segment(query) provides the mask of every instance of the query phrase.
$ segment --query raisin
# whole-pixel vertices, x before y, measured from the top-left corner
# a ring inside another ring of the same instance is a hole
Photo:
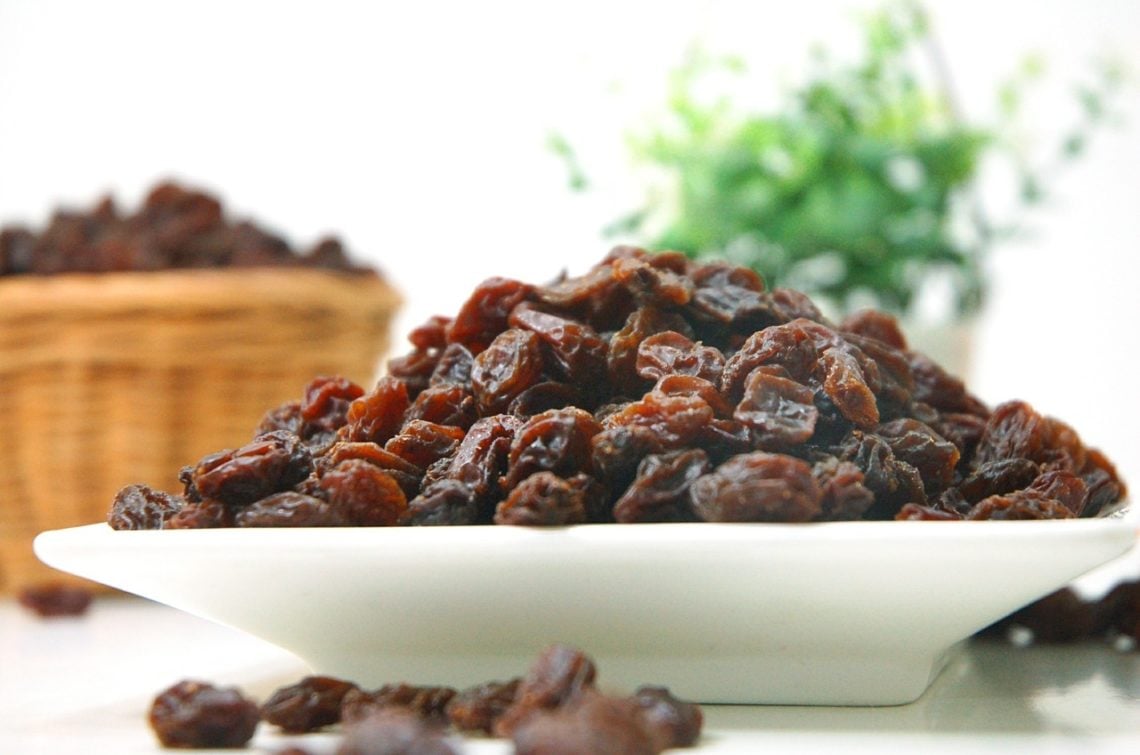
[[[632,698],[639,707],[642,721],[653,737],[657,750],[694,746],[699,739],[703,724],[703,713],[699,705],[678,699],[672,695],[668,688],[655,686],[642,686],[637,689]]]
[[[989,414],[987,408],[980,400],[967,392],[964,383],[959,379],[951,375],[931,359],[918,352],[907,352],[906,356],[910,365],[915,384],[914,395],[915,400],[931,405],[940,411],[975,415],[985,419]]]
[[[404,421],[404,417],[409,407],[409,395],[405,381],[389,376],[380,379],[372,391],[353,400],[349,405],[345,414],[345,425],[338,434],[344,439],[351,441],[365,441],[382,444],[398,432]]]
[[[477,418],[475,401],[468,389],[458,384],[441,384],[428,387],[419,394],[407,412],[406,421],[422,420],[442,425],[447,425],[467,429]]]
[[[912,503],[907,503],[900,508],[894,519],[898,521],[960,521],[962,516],[944,509]]]
[[[676,307],[686,305],[693,296],[694,287],[692,281],[677,272],[660,265],[651,264],[652,258],[641,259],[633,257],[625,257],[614,261],[612,266],[614,278],[629,291],[640,304],[648,304],[667,307]]]
[[[453,726],[461,731],[472,732],[482,732],[489,735],[493,732],[495,723],[514,702],[522,678],[516,678],[506,682],[488,682],[461,691],[448,702],[445,713]]]
[[[189,502],[165,522],[165,529],[201,529],[230,527],[233,523],[233,515],[224,503],[215,499],[205,499],[198,501]]]
[[[621,753],[625,755],[653,755],[660,751],[654,734],[649,731],[644,721],[643,710],[638,703],[630,699],[610,697],[592,691],[569,704],[553,710],[537,711],[518,725],[511,735],[515,754],[520,755],[544,755],[549,752],[582,755],[590,753]]]
[[[313,496],[294,491],[284,491],[266,497],[240,509],[233,517],[234,525],[240,527],[317,527],[344,526],[351,523],[338,509],[326,501]]]
[[[592,660],[579,649],[563,644],[553,644],[544,649],[534,661],[518,687],[513,705],[499,718],[494,727],[494,733],[498,736],[510,736],[518,724],[539,710],[555,708],[566,703],[585,691],[594,687],[597,670]]]
[[[754,452],[733,457],[719,466],[714,471],[695,480],[690,487],[693,509],[702,520],[717,522],[807,522],[820,515],[822,494],[812,475],[811,467],[803,461],[786,455]]]
[[[434,386],[445,385],[470,386],[473,364],[473,355],[464,345],[457,343],[446,345],[429,379],[429,385]]]
[[[527,304],[515,307],[510,316],[510,324],[514,327],[534,332],[541,341],[544,363],[561,381],[577,384],[594,392],[602,392],[606,389],[608,344],[588,325],[542,312]]]
[[[192,474],[193,485],[199,496],[217,499],[231,506],[244,505],[273,493],[290,488],[308,476],[313,467],[310,453],[297,437],[282,430],[261,436],[251,443],[236,450],[222,452],[205,457],[194,468]]]
[[[308,676],[296,683],[276,690],[261,707],[261,718],[288,733],[306,733],[341,722],[341,701],[349,691],[358,688],[354,683],[327,676]]]
[[[481,507],[471,486],[457,480],[442,479],[424,486],[423,491],[410,501],[401,522],[410,525],[467,525],[480,523],[484,518],[481,512]]]
[[[653,387],[652,392],[662,396],[695,397],[701,399],[713,409],[715,416],[724,418],[732,416],[733,408],[719,391],[713,383],[703,378],[688,375],[672,374],[661,377]]]
[[[589,413],[577,408],[571,407],[541,413],[530,418],[517,430],[510,446],[508,474],[504,482],[507,489],[512,488],[524,479],[539,471],[548,471],[561,476],[570,476],[583,470],[588,461],[591,438],[602,429]]]
[[[850,315],[844,319],[839,330],[875,339],[899,351],[906,351],[908,347],[905,337],[900,328],[896,318],[884,312],[873,310],[861,310]]]
[[[295,435],[300,435],[303,422],[301,415],[301,402],[295,400],[286,402],[266,412],[255,431],[254,437],[277,431],[285,431]]]
[[[1059,470],[1045,471],[1035,478],[1031,484],[1026,488],[1027,492],[1038,494],[1045,498],[1056,500],[1064,505],[1076,516],[1080,516],[1088,500],[1088,487],[1083,479],[1070,472]]]
[[[584,523],[589,519],[588,476],[579,475],[569,481],[550,472],[542,471],[533,474],[517,484],[505,500],[498,505],[494,515],[494,523],[530,526],[554,526]]]
[[[646,456],[638,468],[636,478],[614,505],[613,514],[615,520],[622,523],[642,522],[691,521],[695,519],[691,509],[688,493],[691,483],[710,469],[707,454],[700,448]]]
[[[1100,452],[1094,449],[1088,449],[1086,463],[1081,470],[1081,475],[1088,489],[1088,500],[1082,513],[1086,516],[1092,516],[1123,499],[1127,493],[1127,489],[1111,462]]]
[[[896,458],[916,468],[924,483],[924,488],[928,495],[933,495],[947,487],[953,482],[955,469],[961,455],[954,444],[944,439],[928,426],[914,419],[902,418],[881,425],[876,433],[888,443]]]
[[[1004,494],[1025,488],[1035,480],[1039,473],[1039,464],[1024,458],[1005,458],[985,462],[979,465],[959,484],[958,489],[966,501],[972,504],[992,495]]]
[[[727,360],[721,377],[721,389],[731,400],[740,401],[748,376],[758,367],[772,365],[782,367],[787,373],[786,377],[802,384],[810,383],[817,371],[819,357],[813,336],[797,324],[790,324],[768,327],[753,334],[741,345],[740,349]]]
[[[385,449],[417,467],[425,469],[438,460],[454,453],[464,436],[462,428],[438,424],[422,420],[412,420],[405,425],[400,432],[385,444]]]
[[[82,616],[89,609],[93,596],[90,589],[60,581],[49,581],[21,587],[17,597],[19,604],[42,618],[71,617]]]
[[[715,383],[719,380],[726,359],[718,349],[698,343],[675,331],[666,331],[649,336],[640,342],[638,348],[635,365],[636,372],[640,377],[650,380],[656,380],[667,375],[692,375]]]
[[[478,501],[485,502],[495,499],[499,491],[498,480],[505,473],[512,441],[522,425],[522,421],[512,415],[495,415],[478,420],[467,432],[450,461],[445,474],[446,478],[461,482],[469,487]]]
[[[359,526],[390,526],[396,524],[407,507],[406,495],[392,476],[369,462],[359,459],[349,459],[339,464],[320,478],[319,485],[326,493],[329,504],[346,523]]]
[[[645,339],[656,333],[671,330],[689,338],[693,331],[682,316],[650,306],[643,306],[630,313],[623,327],[610,338],[607,359],[607,369],[610,381],[616,390],[631,394],[644,392],[649,382],[637,374],[636,362],[640,345]]]
[[[444,686],[417,686],[404,683],[382,686],[381,688],[371,691],[355,688],[347,691],[343,697],[340,712],[342,720],[347,723],[354,723],[384,709],[399,708],[415,713],[421,719],[441,722],[445,719],[447,705],[456,694],[456,689]]]
[[[874,494],[863,484],[864,474],[857,466],[847,461],[841,461],[833,455],[816,463],[813,467],[813,475],[821,491],[821,519],[832,521],[860,519],[874,502]]]
[[[385,708],[344,726],[344,735],[336,751],[336,755],[456,755],[456,751],[447,741],[438,727],[426,722],[412,711],[400,708]]]
[[[629,425],[603,429],[592,438],[590,451],[591,465],[598,477],[611,489],[617,491],[625,490],[633,479],[641,460],[648,454],[662,452],[664,448],[658,437],[651,429],[636,425]]]
[[[259,721],[259,710],[257,704],[244,696],[235,688],[220,688],[202,681],[184,680],[163,691],[154,699],[149,712],[149,723],[163,747],[192,748],[242,748],[250,741]]]
[[[1014,493],[1009,495],[995,495],[987,497],[973,506],[966,518],[973,520],[1013,520],[1056,519],[1073,518],[1074,514],[1063,503],[1036,494]]]
[[[156,490],[148,486],[135,484],[124,487],[116,494],[108,518],[108,523],[114,530],[129,530],[162,529],[167,520],[179,511],[186,502],[182,497]]]
[[[529,417],[549,410],[563,408],[569,406],[577,406],[585,403],[582,392],[575,386],[567,383],[552,381],[545,381],[530,386],[512,399],[507,409],[507,413],[521,417]]]
[[[452,318],[444,316],[436,315],[431,317],[421,325],[412,329],[408,335],[408,340],[418,350],[438,349],[443,350],[447,344],[447,332],[451,325]]]
[[[642,400],[630,403],[605,419],[605,427],[640,426],[654,433],[662,447],[668,449],[679,448],[693,443],[714,418],[714,412],[707,402],[696,396],[666,396],[652,392],[645,395]]]
[[[539,337],[534,333],[524,330],[512,328],[500,333],[473,362],[471,388],[479,410],[483,415],[498,413],[505,411],[513,399],[540,381],[543,368]]]
[[[429,385],[431,378],[440,359],[441,351],[437,349],[421,350],[417,349],[402,356],[389,360],[387,367],[389,376],[399,379],[405,384],[409,397],[413,398]]]
[[[752,428],[758,446],[767,450],[776,450],[807,441],[813,435],[819,413],[813,402],[813,391],[791,380],[757,369],[750,374],[745,382],[743,396],[733,412],[733,417]]]
[[[301,404],[301,415],[303,423],[301,436],[307,440],[322,434],[334,433],[345,424],[349,405],[364,394],[364,390],[358,385],[340,376],[325,376],[316,378],[306,387]]]
[[[319,457],[317,464],[317,473],[321,475],[334,468],[342,462],[351,459],[359,459],[370,463],[385,471],[399,484],[406,496],[414,496],[418,490],[425,471],[415,465],[374,443],[368,442],[342,442],[335,443],[323,456]]]
[[[527,299],[534,288],[515,280],[493,277],[479,284],[461,308],[448,329],[447,336],[448,343],[462,343],[473,355],[478,355],[506,328],[508,317],[515,306]]]
[[[853,431],[843,446],[841,458],[854,464],[864,475],[863,483],[875,496],[875,504],[866,511],[864,518],[875,519],[891,519],[904,503],[926,504],[927,500],[922,479],[916,468],[895,456],[889,444],[882,438],[873,434]]]

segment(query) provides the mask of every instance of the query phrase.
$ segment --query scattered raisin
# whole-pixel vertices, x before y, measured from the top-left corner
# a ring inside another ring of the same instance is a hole
[[[258,705],[235,688],[220,688],[202,681],[184,680],[163,691],[154,699],[149,712],[149,723],[163,747],[182,748],[240,748],[245,746],[252,737],[260,718]]]
[[[462,731],[492,733],[496,722],[514,702],[522,678],[516,678],[506,682],[488,682],[460,691],[446,705],[446,715],[453,726]]]
[[[24,586],[19,591],[17,597],[19,604],[42,618],[72,617],[84,615],[89,608],[93,597],[91,590],[85,587],[60,581],[50,581]]]
[[[295,684],[277,689],[261,707],[261,718],[288,733],[307,733],[338,723],[341,718],[341,704],[344,697],[349,691],[358,688],[353,683],[327,676],[307,676]]]

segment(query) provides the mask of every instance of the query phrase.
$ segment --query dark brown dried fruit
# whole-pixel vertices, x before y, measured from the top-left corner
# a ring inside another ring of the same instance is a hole
[[[665,331],[650,336],[639,343],[635,365],[636,371],[640,377],[655,381],[667,375],[689,375],[705,379],[713,383],[718,382],[725,363],[724,355],[715,348],[698,343],[675,331]]]
[[[629,426],[640,426],[656,435],[661,446],[666,449],[675,449],[693,444],[714,418],[714,412],[707,402],[696,396],[667,396],[653,392],[645,395],[640,401],[633,402],[605,418],[605,428]]]
[[[594,686],[597,670],[592,660],[577,648],[561,644],[554,644],[544,649],[532,664],[518,688],[514,704],[501,716],[495,727],[496,736],[509,736],[518,724],[538,710],[554,708],[564,704],[584,691]]]
[[[363,720],[384,709],[398,708],[413,712],[423,720],[433,720],[438,723],[445,719],[447,705],[456,694],[456,689],[444,686],[417,686],[405,683],[384,686],[372,691],[355,688],[346,692],[343,698],[340,711],[342,720],[348,724]]]
[[[461,428],[433,423],[422,420],[412,420],[405,425],[400,432],[385,444],[385,449],[419,468],[426,469],[435,462],[455,452],[465,435]]]
[[[707,453],[699,449],[693,449],[646,456],[638,468],[636,478],[614,505],[613,514],[615,520],[620,523],[647,522],[691,521],[695,519],[689,499],[689,488],[693,481],[710,470]]]
[[[972,508],[966,518],[972,520],[1011,520],[1058,519],[1073,518],[1074,514],[1060,502],[1035,494],[1016,493],[1006,496],[996,495],[985,498]]]
[[[876,433],[887,442],[896,458],[917,469],[923,481],[927,495],[933,495],[947,487],[953,482],[955,469],[961,455],[956,446],[943,438],[927,425],[911,418],[901,418],[881,425]]]
[[[447,342],[463,344],[473,355],[478,355],[506,328],[508,316],[517,305],[527,299],[534,288],[518,281],[497,277],[493,277],[479,284],[461,308],[447,331]]]
[[[347,408],[345,415],[345,425],[339,433],[343,439],[351,441],[365,441],[382,444],[398,432],[403,423],[405,414],[410,406],[408,390],[404,381],[391,376],[385,376],[379,380],[373,390],[352,401]]]
[[[453,726],[462,731],[472,732],[479,731],[489,735],[493,732],[494,724],[514,702],[522,678],[516,678],[506,682],[488,682],[461,691],[450,700],[446,707],[446,715]]]
[[[315,379],[306,387],[301,404],[301,415],[303,422],[301,436],[307,440],[323,434],[335,433],[345,424],[348,410],[351,403],[363,395],[364,391],[360,386],[340,376],[323,376]]]
[[[786,455],[756,452],[733,457],[719,466],[715,471],[694,481],[689,489],[694,510],[702,520],[714,522],[805,522],[817,518],[821,512],[822,494],[812,475],[811,467],[801,460]]]
[[[404,492],[392,476],[369,462],[358,459],[350,459],[342,462],[322,476],[319,481],[320,488],[325,491],[329,504],[346,523],[358,526],[390,526],[396,524],[407,507],[407,502]]]
[[[345,733],[336,751],[336,755],[456,755],[455,751],[443,736],[438,727],[429,724],[413,712],[402,708],[386,708],[345,726]]]
[[[699,705],[681,700],[673,696],[667,687],[643,686],[637,689],[633,696],[633,700],[639,707],[643,724],[652,736],[657,750],[694,746],[699,739],[703,724],[703,713]]]
[[[128,485],[120,490],[115,497],[108,518],[109,525],[116,530],[162,529],[166,521],[180,510],[186,502],[182,497],[163,492],[144,485]]]
[[[259,721],[259,710],[257,704],[244,696],[235,688],[218,688],[204,681],[184,680],[163,691],[154,699],[149,712],[148,721],[163,747],[182,748],[243,748],[252,737]]]
[[[611,753],[623,755],[654,755],[660,751],[655,737],[646,726],[640,706],[634,700],[606,696],[592,691],[557,709],[537,711],[519,724],[511,734],[516,755],[594,755],[598,753]]]
[[[874,310],[861,310],[850,315],[844,319],[840,326],[841,331],[858,334],[867,337],[873,338],[899,351],[906,351],[908,347],[905,337],[902,332],[896,319],[892,315]]]
[[[589,519],[589,477],[580,474],[568,480],[546,471],[541,471],[533,474],[515,486],[505,500],[498,504],[494,516],[495,524],[531,526],[555,526],[584,523]]]
[[[42,618],[74,617],[84,615],[90,606],[93,596],[90,588],[55,580],[22,586],[17,595],[19,604]]]
[[[821,519],[831,521],[854,520],[858,519],[874,504],[874,494],[863,484],[864,474],[857,466],[847,461],[841,461],[835,457],[828,457],[813,465],[813,474],[821,491]]]
[[[354,683],[327,676],[307,676],[295,684],[277,689],[261,707],[261,716],[263,720],[280,728],[287,733],[302,733],[314,731],[339,722],[341,718],[341,703],[346,694],[357,687]]]
[[[535,332],[541,341],[545,367],[561,381],[572,383],[596,393],[603,393],[606,389],[608,344],[588,325],[540,311],[527,304],[522,304],[512,311],[509,321],[513,327]]]
[[[318,527],[344,526],[351,524],[334,506],[322,499],[294,491],[284,491],[266,497],[240,509],[234,516],[234,525],[240,527]]]
[[[767,450],[778,450],[807,441],[813,435],[819,414],[813,400],[813,391],[791,380],[768,373],[761,368],[753,371],[746,380],[742,398],[733,413],[733,417],[753,429],[758,446]]]
[[[193,469],[191,479],[197,494],[205,498],[213,498],[232,506],[244,505],[276,492],[286,490],[307,477],[312,470],[312,460],[309,452],[296,436],[283,431],[277,431],[260,437],[237,450],[220,452],[203,458]]]
[[[516,432],[510,447],[508,474],[505,480],[506,487],[510,489],[536,472],[547,471],[567,478],[583,470],[588,463],[591,440],[602,428],[589,413],[581,409],[571,407],[542,413],[529,418]]]
[[[446,384],[431,385],[419,394],[405,415],[407,421],[422,420],[442,425],[447,425],[466,429],[476,420],[477,416],[474,398],[468,389],[458,384]]]
[[[471,388],[479,410],[484,415],[504,412],[515,398],[540,381],[543,369],[543,364],[539,337],[534,333],[524,330],[512,328],[497,335],[487,348],[475,358],[472,370]]]

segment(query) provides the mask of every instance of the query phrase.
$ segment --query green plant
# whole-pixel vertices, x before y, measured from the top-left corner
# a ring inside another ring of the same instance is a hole
[[[912,309],[923,286],[938,278],[950,285],[953,316],[976,311],[986,293],[983,261],[992,244],[1016,231],[1016,223],[991,219],[972,193],[985,158],[1003,155],[1020,177],[1020,207],[1039,202],[1051,167],[1030,165],[1014,133],[1025,89],[1040,74],[1041,62],[1031,57],[1000,89],[997,122],[985,125],[964,122],[953,101],[949,76],[921,5],[899,1],[865,17],[863,59],[848,65],[835,64],[822,49],[814,53],[806,82],[786,92],[779,108],[770,114],[744,111],[730,93],[709,97],[703,88],[717,77],[741,84],[746,70],[740,58],[714,58],[697,49],[671,76],[666,110],[645,130],[628,136],[634,159],[665,179],[649,188],[645,205],[611,225],[606,235],[628,237],[651,248],[680,250],[692,256],[723,255],[754,268],[773,286],[794,286],[843,309],[868,303],[902,313]],[[1092,128],[1106,118],[1110,96],[1121,82],[1118,69],[1103,66],[1093,84],[1078,91],[1084,118],[1071,132],[1062,136],[1058,160],[1078,157]],[[588,183],[568,140],[558,135],[550,145],[567,162],[573,188],[583,189]]]

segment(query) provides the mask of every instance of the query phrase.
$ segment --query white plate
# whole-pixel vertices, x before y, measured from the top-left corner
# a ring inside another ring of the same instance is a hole
[[[578,645],[598,661],[603,686],[629,690],[642,683],[665,684],[680,696],[704,702],[879,705],[911,702],[925,690],[957,643],[1000,617],[1126,551],[1137,537],[1132,517],[1038,522],[864,522],[784,525],[743,524],[585,525],[552,530],[500,526],[412,528],[250,529],[117,532],[102,524],[43,533],[34,541],[37,554],[50,565],[254,634],[295,653],[319,673],[342,676],[369,686],[398,681],[463,685],[521,674],[542,646],[557,641]]]

